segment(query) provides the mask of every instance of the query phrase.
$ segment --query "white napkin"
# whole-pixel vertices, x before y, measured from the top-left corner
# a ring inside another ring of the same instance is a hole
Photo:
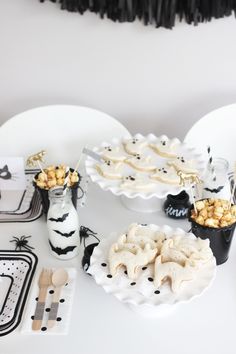
[[[57,316],[57,320],[53,328],[47,328],[47,322],[48,318],[53,295],[53,286],[50,286],[48,289],[41,330],[37,331],[33,331],[32,328],[33,316],[36,308],[38,293],[39,295],[38,281],[41,270],[36,275],[34,283],[31,291],[28,297],[28,301],[26,311],[22,323],[21,330],[20,330],[22,334],[41,335],[49,334],[60,335],[64,335],[68,333],[70,321],[76,282],[76,278],[77,272],[76,268],[64,268],[68,273],[69,277],[68,282],[61,290],[59,306]],[[53,271],[57,269],[52,269]]]

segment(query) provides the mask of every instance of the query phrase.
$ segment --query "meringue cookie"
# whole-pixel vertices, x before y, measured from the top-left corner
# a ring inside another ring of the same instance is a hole
[[[125,161],[125,162],[135,169],[143,172],[147,172],[154,171],[156,168],[156,164],[152,157],[150,155],[148,156],[142,156],[139,154],[134,155],[136,156],[128,157]]]
[[[132,155],[141,154],[148,145],[148,143],[146,139],[143,139],[134,138],[127,140],[123,142],[123,144],[124,148],[127,153]]]
[[[177,172],[180,171],[184,171],[182,172],[189,173],[198,174],[198,171],[195,166],[195,161],[193,160],[187,160],[186,158],[182,156],[178,156],[176,159],[168,161],[167,164],[170,166],[174,167]]]
[[[109,160],[115,162],[123,162],[127,157],[127,156],[123,150],[120,146],[106,146],[108,147],[103,147],[105,148],[101,151],[101,155],[104,160]]]
[[[130,175],[125,177],[124,176],[119,188],[123,189],[127,189],[139,191],[146,191],[152,189],[156,187],[155,183],[151,182],[147,177],[140,174],[133,174],[135,175]]]
[[[163,157],[173,158],[177,157],[177,142],[172,140],[166,139],[158,139],[158,141],[154,143],[149,144],[150,147],[159,155]]]
[[[154,173],[150,175],[150,179],[160,182],[164,183],[169,184],[179,185],[180,181],[180,179],[175,169],[171,166],[170,166],[164,165],[166,166],[156,169]]]
[[[97,163],[96,168],[99,174],[106,178],[111,179],[122,179],[124,163],[120,162],[115,163],[111,161],[104,161],[104,163],[98,164]]]

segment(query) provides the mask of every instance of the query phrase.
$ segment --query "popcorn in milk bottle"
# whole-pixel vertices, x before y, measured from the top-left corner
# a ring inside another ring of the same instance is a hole
[[[47,224],[49,235],[49,241],[51,252],[53,255],[59,259],[64,260],[70,259],[78,255],[80,239],[79,234],[79,221],[78,214],[72,202],[71,197],[71,190],[69,189],[63,190],[63,188],[56,188],[58,189],[49,190],[49,196],[50,204],[47,216]]]

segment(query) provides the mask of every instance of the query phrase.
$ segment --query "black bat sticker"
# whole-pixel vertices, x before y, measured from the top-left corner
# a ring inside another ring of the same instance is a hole
[[[69,233],[63,233],[58,230],[52,230],[55,232],[61,235],[62,236],[67,237],[71,237],[75,232],[75,230],[74,230]]]
[[[221,191],[224,187],[225,186],[220,186],[216,189],[205,188],[203,189],[212,193],[217,193]]]
[[[78,246],[69,246],[63,249],[58,247],[54,247],[50,241],[49,242],[49,243],[51,247],[52,251],[53,251],[59,255],[63,255],[69,253],[67,252],[71,252]]]
[[[65,213],[67,214],[63,214],[62,217],[56,218],[57,219],[53,218],[49,218],[48,220],[58,222],[62,222],[68,217],[69,213]]]

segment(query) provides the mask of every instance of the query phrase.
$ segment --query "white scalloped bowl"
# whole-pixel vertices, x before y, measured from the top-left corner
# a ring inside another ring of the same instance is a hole
[[[185,187],[163,183],[155,183],[155,189],[144,191],[136,191],[129,189],[125,190],[120,187],[120,182],[117,180],[106,179],[98,173],[96,166],[97,162],[90,157],[87,157],[85,164],[87,173],[93,182],[98,184],[104,191],[111,191],[114,195],[123,197],[122,202],[130,209],[138,211],[153,211],[161,209],[159,205],[155,206],[157,199],[164,199],[169,194],[179,194],[183,189],[188,190],[190,186]],[[146,138],[151,143],[155,142],[158,139],[164,139],[174,141],[179,150],[178,153],[196,161],[196,167],[199,172],[200,178],[203,174],[205,169],[205,160],[202,159],[202,156],[197,153],[194,148],[188,147],[186,143],[181,143],[179,139],[175,138],[171,139],[164,135],[157,137],[151,133],[145,137],[141,134],[137,134],[133,137],[141,139]],[[94,147],[93,150],[98,154],[101,148],[109,145],[116,146],[120,146],[125,139],[130,139],[130,137],[125,137],[122,139],[113,138],[110,143],[106,142],[101,143],[100,147]],[[158,161],[163,164],[170,158],[164,158],[154,153],[150,149],[148,153],[155,157],[158,167]],[[141,203],[140,199],[143,200],[150,200],[150,203]],[[137,198],[133,203],[125,198],[132,199]],[[135,171],[130,167],[126,167],[130,171]],[[135,208],[135,204],[137,204],[137,208]]]
[[[107,264],[107,255],[111,244],[115,242],[118,237],[118,233],[112,233],[108,239],[101,240],[100,244],[95,248],[91,258],[88,273],[92,275],[98,285],[102,286],[105,291],[113,295],[120,301],[128,305],[134,311],[144,316],[151,317],[159,317],[167,315],[177,307],[180,303],[187,303],[204,293],[210,286],[215,278],[216,268],[216,261],[212,253],[212,259],[199,269],[196,278],[190,281],[183,282],[180,290],[177,294],[172,292],[168,283],[164,283],[160,288],[160,294],[154,294],[156,290],[152,282],[148,281],[149,277],[152,276],[152,265],[148,265],[146,270],[142,271],[140,276],[136,282],[136,286],[131,286],[131,282],[124,273],[124,269],[120,269],[117,275],[111,279],[106,276],[109,274],[107,266],[102,266],[102,264]],[[196,239],[196,236],[191,233],[187,233],[183,230],[179,228],[174,229],[166,225],[161,227],[153,224],[148,226],[154,230],[164,232],[167,238],[176,235],[181,235],[189,238]]]

